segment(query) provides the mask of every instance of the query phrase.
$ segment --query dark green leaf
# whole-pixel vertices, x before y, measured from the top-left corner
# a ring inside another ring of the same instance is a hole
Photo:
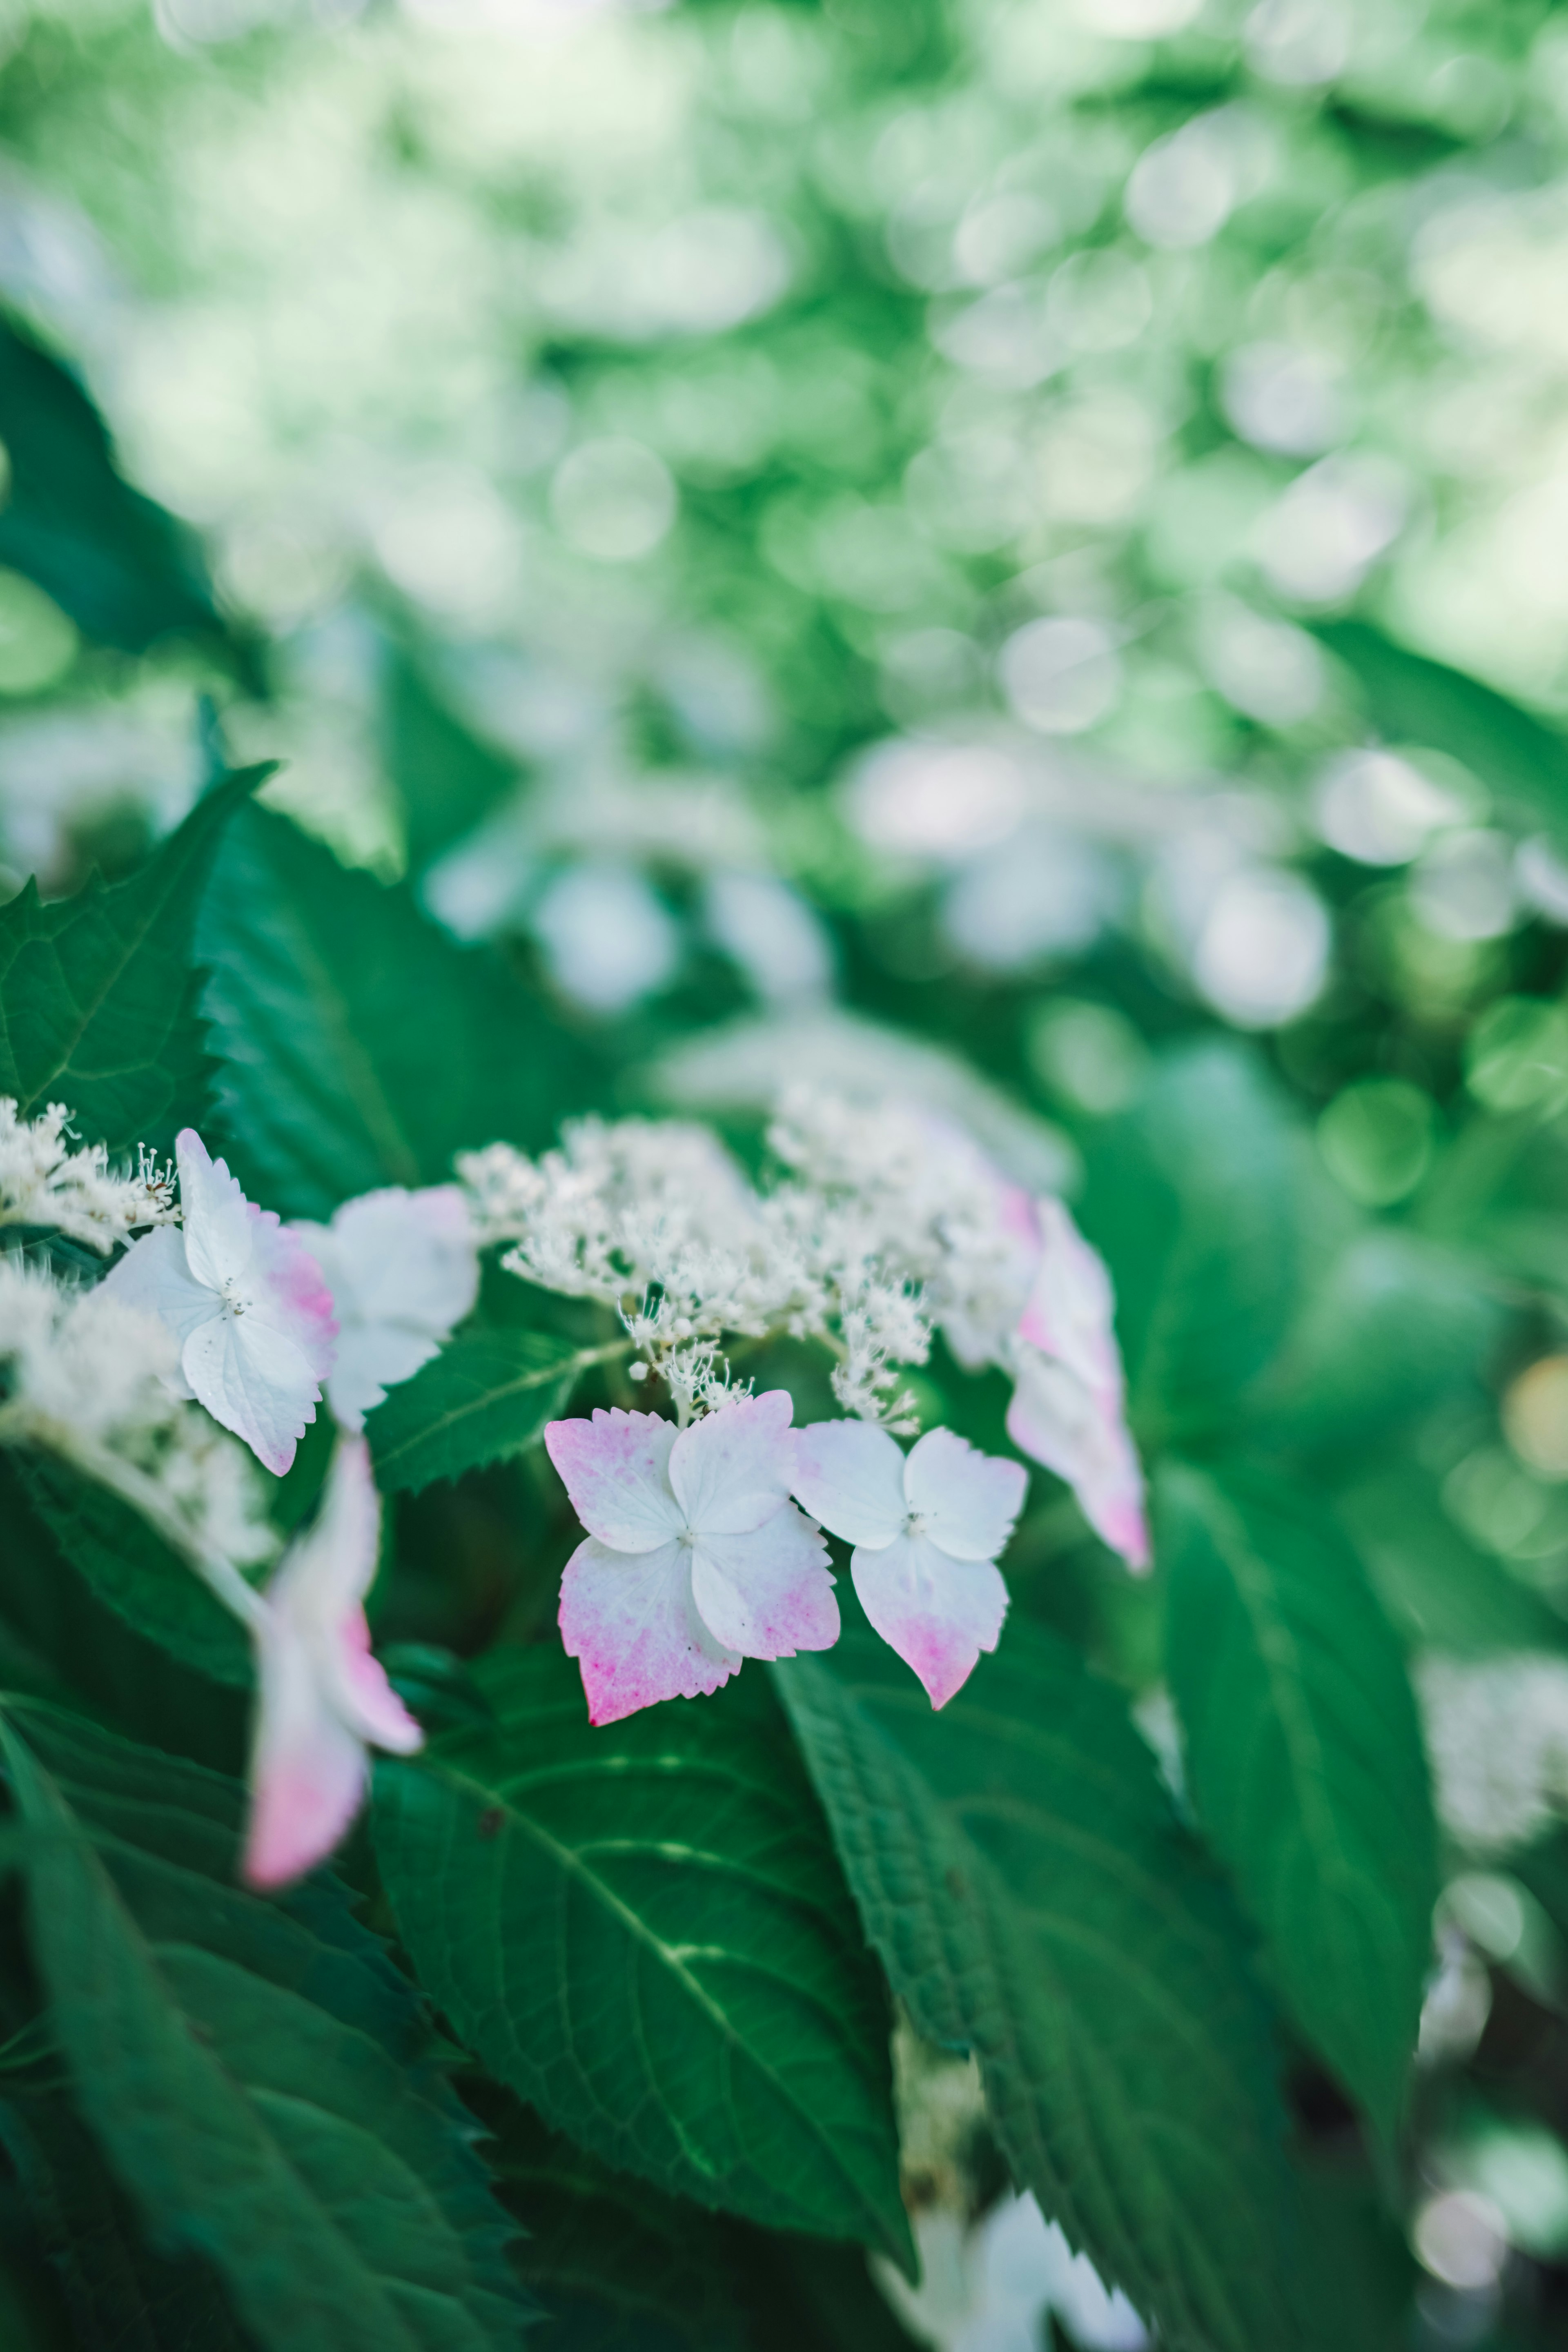
[[[1415,1460],[1395,1458],[1336,1495],[1336,1510],[1356,1545],[1383,1607],[1408,1647],[1428,1647],[1458,1654],[1560,1646],[1568,1639],[1568,1627],[1543,1595],[1516,1580],[1495,1556],[1477,1549],[1443,1507],[1437,1478]]]
[[[258,767],[221,779],[139,870],[113,887],[94,883],[75,898],[43,904],[33,882],[0,910],[0,1095],[15,1096],[25,1118],[58,1100],[71,1108],[81,1138],[121,1154],[142,1142],[165,1150],[181,1124],[203,1115],[207,1067],[190,963],[197,908],[224,826],[271,769]]]
[[[1234,1471],[1222,1480],[1173,1463],[1160,1476],[1157,1551],[1170,1576],[1168,1663],[1195,1804],[1265,1936],[1277,1979],[1302,2030],[1386,2135],[1397,2125],[1431,1950],[1431,1916],[1437,1888],[1436,1833],[1419,1723],[1401,1651],[1347,1537],[1318,1502],[1276,1479]]]
[[[461,1331],[411,1380],[394,1389],[366,1423],[379,1484],[384,1490],[416,1490],[518,1454],[537,1440],[548,1422],[562,1411],[580,1373],[605,1356],[605,1349],[584,1349],[549,1333],[521,1328],[498,1329],[477,1325]]]
[[[384,762],[405,807],[409,870],[418,875],[440,851],[472,829],[517,783],[516,765],[477,739],[450,711],[414,659],[399,647],[389,655],[383,715]]]
[[[589,1726],[576,1670],[553,1643],[534,1651],[493,1653],[475,1671],[497,1714],[493,1727],[443,1735],[421,1762],[378,1767],[374,1814],[377,1852],[402,1937],[426,1989],[491,2073],[595,2155],[667,2188],[778,2227],[865,2240],[907,2260],[910,2246],[899,2191],[885,2001],[817,1810],[763,1679],[747,1676],[702,1704],[668,1704],[597,1731]]]
[[[222,652],[254,683],[253,656],[235,642],[214,607],[205,565],[195,537],[163,509],[132,488],[117,470],[103,422],[74,376],[13,322],[0,318],[0,439],[10,459],[9,496],[0,515],[0,562],[26,574],[47,591],[90,638],[138,654],[166,635],[193,635]]]
[[[64,1466],[41,1457],[18,1462],[16,1474],[30,1502],[57,1543],[97,1597],[140,1633],[187,1665],[223,1683],[248,1688],[254,1677],[246,1632],[190,1567],[177,1558],[140,1516],[116,1496]]]
[[[1247,2352],[1296,2341],[1286,2284],[1296,2259],[1268,2012],[1246,1965],[1238,1923],[1177,1824],[1121,1697],[1049,1635],[1018,1620],[965,1691],[938,1716],[899,1660],[862,1627],[847,1628],[833,1654],[774,1668],[870,1935],[920,2033],[940,2044],[975,2052],[996,2137],[1018,2180],[1158,2326],[1168,2345]]]
[[[1318,625],[1318,635],[1357,677],[1377,730],[1384,739],[1436,748],[1467,766],[1517,820],[1528,825],[1546,825],[1560,835],[1568,834],[1568,739],[1475,677],[1409,651],[1363,620],[1339,620]]]
[[[1133,1110],[1112,1127],[1092,1154],[1082,1213],[1087,1233],[1108,1258],[1118,1295],[1118,1329],[1127,1367],[1131,1410],[1146,1440],[1200,1432],[1227,1423],[1238,1395],[1267,1364],[1283,1337],[1295,1303],[1298,1278],[1300,1147],[1284,1108],[1249,1052],[1232,1045],[1207,1045],[1170,1056]]]
[[[387,888],[363,872],[352,872],[285,818],[259,808],[246,812],[225,845],[204,909],[197,947],[213,971],[205,1004],[226,1065],[220,1087],[236,1160],[254,1193],[286,1214],[325,1218],[342,1199],[384,1184],[418,1185],[447,1179],[455,1151],[500,1139],[532,1149],[550,1139],[563,1109],[582,1107],[594,1088],[593,1058],[487,950],[461,950],[423,916],[406,887]]]
[[[80,2106],[158,2245],[170,2253],[198,2251],[218,2272],[241,2321],[268,2352],[493,2352],[515,2346],[525,2309],[503,2256],[507,2231],[412,1993],[329,1882],[318,1878],[283,1905],[261,1900],[233,1885],[240,1791],[216,1777],[133,1747],[32,1703],[8,1702],[0,1733],[15,1797],[27,1823],[50,1833],[29,1862],[29,1937]]]
[[[113,2180],[90,2134],[62,2096],[31,2095],[0,2108],[0,2137],[16,2167],[42,2246],[58,2274],[78,2342],[85,2352],[247,2352],[247,2345],[209,2265],[191,2255],[171,2261],[151,2249],[127,2193]]]

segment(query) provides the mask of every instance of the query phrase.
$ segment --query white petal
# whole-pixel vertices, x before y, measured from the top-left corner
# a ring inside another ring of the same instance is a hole
[[[1142,1468],[1116,1395],[1090,1391],[1067,1369],[1029,1350],[1021,1354],[1014,1397],[1007,1413],[1007,1432],[1014,1444],[1069,1483],[1090,1526],[1138,1572],[1149,1566],[1150,1551]]]
[[[341,1325],[335,1361],[326,1385],[331,1410],[341,1427],[350,1431],[363,1430],[365,1415],[383,1402],[388,1389],[407,1379],[440,1350],[441,1339],[395,1326],[351,1321]]]
[[[689,1526],[707,1535],[743,1534],[760,1526],[785,1502],[790,1490],[792,1458],[789,1426],[794,1405],[787,1391],[779,1390],[730,1402],[679,1435],[669,1458],[669,1480]]]
[[[265,1466],[279,1475],[286,1475],[321,1393],[310,1363],[293,1341],[251,1315],[237,1317],[226,1309],[195,1329],[184,1342],[181,1365],[195,1395],[217,1421],[247,1442]]]
[[[99,1288],[127,1306],[156,1316],[182,1343],[195,1328],[219,1313],[219,1301],[214,1291],[195,1280],[189,1271],[184,1237],[173,1227],[159,1227],[140,1238],[110,1270]]]
[[[1024,1498],[1028,1476],[1019,1463],[982,1454],[952,1431],[940,1427],[928,1433],[913,1448],[904,1465],[903,1485],[909,1508],[926,1521],[926,1532],[951,1557],[963,1560],[995,1560],[1009,1538]]]
[[[692,1553],[692,1592],[696,1606],[711,1634],[728,1649],[758,1658],[776,1658],[831,1647],[841,1626],[826,1547],[818,1531],[793,1505],[787,1504],[761,1527],[740,1536],[702,1536]]]
[[[994,1651],[1008,1602],[1005,1584],[993,1561],[955,1561],[927,1538],[901,1536],[892,1544],[874,1551],[855,1550],[850,1568],[856,1590],[872,1626],[918,1675],[936,1708],[944,1705],[964,1683],[982,1652]]]
[[[246,1272],[252,1255],[254,1212],[224,1160],[212,1160],[195,1130],[187,1128],[176,1139],[184,1235],[189,1268],[196,1279],[216,1292]]]
[[[293,1541],[271,1580],[268,1596],[276,1612],[321,1646],[348,1612],[362,1604],[374,1578],[379,1549],[381,1502],[374,1483],[367,1444],[361,1436],[338,1439],[315,1518]]]
[[[591,1417],[558,1421],[545,1427],[544,1441],[550,1458],[562,1477],[578,1517],[589,1533],[615,1550],[629,1554],[647,1553],[679,1534],[685,1521],[669,1482],[668,1465],[677,1433],[673,1424],[655,1414],[597,1409]]]
[[[741,1664],[741,1655],[715,1641],[691,1602],[690,1548],[673,1541],[638,1555],[627,1555],[590,1538],[573,1554],[563,1577],[559,1621],[566,1654],[579,1662],[592,1724],[603,1726],[666,1698],[708,1695],[720,1687]]]
[[[795,1434],[793,1492],[808,1511],[835,1535],[859,1546],[873,1549],[892,1541],[905,1523],[904,1456],[888,1432],[859,1421],[833,1421],[808,1425]]]
[[[1066,1366],[1086,1387],[1121,1398],[1124,1377],[1114,1333],[1114,1295],[1104,1261],[1081,1234],[1061,1202],[1047,1197],[1037,1202],[1042,1250],[1033,1289],[1018,1329],[1020,1338]]]
[[[330,1228],[298,1223],[291,1228],[317,1260],[331,1294],[340,1335],[328,1394],[334,1416],[345,1427],[357,1430],[392,1386],[412,1376],[430,1358],[474,1304],[479,1286],[479,1259],[464,1197],[455,1185],[411,1192],[395,1187],[362,1196],[339,1209]]]

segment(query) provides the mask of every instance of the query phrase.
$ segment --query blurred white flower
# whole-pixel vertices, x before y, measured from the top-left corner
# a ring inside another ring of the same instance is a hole
[[[1004,972],[1022,971],[1047,958],[1079,955],[1096,940],[1120,896],[1117,876],[1104,855],[1092,845],[1064,831],[1029,830],[968,865],[949,887],[942,904],[942,927],[967,961],[984,970]]]
[[[1200,991],[1228,1020],[1246,1029],[1271,1027],[1293,1018],[1315,999],[1326,977],[1332,928],[1321,898],[1302,878],[1284,869],[1244,866],[1226,878],[1215,892],[1192,955],[1192,976]]]
[[[564,458],[552,478],[550,493],[551,513],[559,531],[572,546],[598,562],[616,564],[635,562],[651,552],[667,535],[675,520],[679,503],[675,482],[662,459],[642,443],[626,437],[609,437],[583,442]]]
[[[1478,1853],[1493,1853],[1528,1843],[1568,1811],[1568,1661],[1546,1653],[1513,1652],[1467,1661],[1430,1653],[1417,1661],[1415,1674],[1439,1816],[1451,1836]]]
[[[1372,563],[1395,541],[1406,520],[1410,499],[1407,476],[1390,461],[1365,453],[1347,452],[1324,458],[1299,477],[1255,526],[1252,541],[1266,576],[1279,593],[1305,604],[1326,605],[1342,603],[1353,593]]]
[[[1458,821],[1466,814],[1463,803],[1405,758],[1385,750],[1367,749],[1337,754],[1320,776],[1314,793],[1313,813],[1321,837],[1342,855],[1371,866],[1394,866],[1406,863],[1420,852],[1432,831]]]
[[[1083,2352],[1143,2352],[1150,2336],[1126,2296],[1107,2287],[1086,2255],[1075,2255],[1060,2226],[1046,2221],[1032,2193],[1006,2197],[969,2231],[960,2235],[953,2216],[939,2209],[917,2214],[913,2224],[922,2263],[922,2285],[911,2290],[886,2262],[877,2258],[874,2269],[885,2294],[913,2333],[937,2352],[1037,2352],[1048,2314],[1057,2315]]]
[[[30,1122],[19,1119],[15,1097],[0,1097],[0,1224],[49,1226],[106,1255],[135,1230],[176,1223],[180,1213],[174,1201],[174,1169],[162,1167],[142,1150],[136,1172],[115,1171],[102,1144],[74,1147],[68,1109],[56,1103]]]
[[[1284,728],[1299,723],[1317,709],[1323,691],[1323,659],[1315,638],[1289,623],[1268,619],[1237,599],[1224,594],[1207,598],[1200,613],[1198,638],[1199,659],[1213,683],[1237,709],[1267,725]]]
[[[681,954],[679,934],[670,916],[645,877],[629,865],[594,863],[568,867],[552,883],[531,912],[531,925],[543,950],[555,984],[589,1010],[605,1014],[618,1013],[666,983],[673,974]]]
[[[1121,689],[1121,667],[1112,631],[1097,620],[1075,617],[1048,617],[1027,624],[1006,640],[997,659],[1000,680],[1011,708],[1027,726],[1048,735],[1077,734],[1094,726],[1114,708]]]
[[[1345,0],[1261,0],[1246,20],[1243,37],[1248,62],[1258,74],[1284,85],[1307,87],[1331,81],[1342,72],[1351,55],[1353,18]]]
[[[710,877],[703,898],[704,922],[710,937],[746,977],[757,995],[772,1004],[786,1004],[827,994],[835,974],[832,944],[823,924],[802,897],[785,882],[770,875],[720,871]]]
[[[1005,749],[982,742],[954,743],[893,737],[873,746],[851,767],[840,793],[849,822],[869,847],[916,857],[952,860],[1006,838],[1018,824],[1026,805],[1026,782],[1017,761]]]
[[[1447,833],[1423,853],[1411,877],[1411,901],[1426,928],[1446,938],[1468,941],[1499,938],[1512,929],[1518,914],[1512,845],[1506,835],[1483,827]]]
[[[1273,164],[1273,141],[1266,123],[1244,107],[1234,104],[1194,117],[1146,149],[1131,173],[1124,198],[1129,223],[1152,246],[1179,248],[1205,245],[1220,230],[1235,208],[1266,185]]]
[[[1289,343],[1265,341],[1244,344],[1226,355],[1222,373],[1222,397],[1226,415],[1237,433],[1256,447],[1286,456],[1314,456],[1339,439],[1346,423],[1341,368],[1329,355]]]

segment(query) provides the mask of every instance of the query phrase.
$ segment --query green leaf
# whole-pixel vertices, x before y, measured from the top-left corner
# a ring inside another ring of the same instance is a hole
[[[447,709],[416,660],[403,648],[393,648],[389,654],[382,716],[383,763],[405,806],[409,870],[417,875],[446,847],[469,832],[492,807],[514,790],[518,780],[517,765],[478,739]]]
[[[1169,1055],[1133,1110],[1113,1125],[1090,1156],[1083,1211],[1086,1233],[1107,1257],[1118,1294],[1117,1327],[1127,1368],[1131,1407],[1146,1443],[1226,1426],[1237,1397],[1267,1365],[1284,1336],[1295,1303],[1299,1274],[1300,1146],[1285,1108],[1251,1053],[1232,1044],[1208,1044]]]
[[[252,1192],[285,1214],[325,1218],[342,1199],[387,1183],[415,1186],[448,1179],[454,1152],[500,1139],[534,1149],[551,1138],[563,1110],[584,1106],[595,1087],[595,1060],[488,950],[462,950],[422,916],[407,887],[385,887],[365,873],[345,870],[330,852],[279,814],[249,809],[226,842],[204,908],[197,946],[213,971],[205,1005],[225,1065],[220,1088],[236,1164]]]
[[[81,1137],[119,1155],[142,1142],[166,1150],[178,1127],[203,1115],[207,1066],[190,963],[197,908],[224,826],[271,769],[262,766],[224,777],[207,792],[175,832],[131,876],[112,887],[95,882],[76,897],[43,904],[33,881],[0,909],[0,1095],[16,1097],[22,1118],[33,1117],[54,1100],[68,1105]]]
[[[134,654],[175,633],[201,638],[228,659],[252,686],[257,683],[253,655],[237,643],[216,610],[198,542],[166,511],[130,487],[117,470],[104,424],[75,377],[14,322],[0,318],[0,439],[9,457],[9,495],[0,514],[0,562],[25,573],[49,593],[89,637]]]
[[[1411,652],[1365,621],[1346,619],[1318,624],[1320,639],[1354,673],[1379,733],[1387,740],[1435,747],[1465,764],[1517,821],[1568,835],[1568,739],[1502,695],[1464,673]]]
[[[1221,1479],[1173,1463],[1159,1478],[1157,1552],[1169,1574],[1168,1660],[1194,1802],[1265,1937],[1276,1978],[1302,2031],[1387,2136],[1397,2127],[1431,1948],[1431,1915],[1437,1890],[1436,1831],[1418,1719],[1401,1651],[1346,1535],[1318,1502],[1278,1479],[1234,1470]]]
[[[600,1730],[589,1727],[576,1670],[554,1645],[491,1654],[475,1673],[497,1716],[493,1727],[442,1736],[420,1762],[378,1766],[374,1810],[376,1848],[403,1940],[429,1994],[494,2075],[604,2161],[770,2226],[864,2240],[907,2262],[910,2248],[899,2192],[885,2000],[809,1790],[762,1678],[744,1678],[702,1704],[666,1705]]]
[[[62,2097],[31,2095],[0,2107],[0,2137],[16,2169],[43,2248],[58,2273],[81,2352],[248,2352],[211,2267],[191,2255],[172,2262],[151,2249],[129,2198],[110,2175],[89,2132]]]
[[[1382,1454],[1391,1436],[1468,1379],[1479,1395],[1480,1356],[1499,1326],[1499,1313],[1462,1260],[1416,1235],[1381,1225],[1363,1234],[1335,1259],[1316,1285],[1281,1354],[1254,1398],[1248,1418],[1248,1440],[1317,1457]]]
[[[16,1468],[24,1491],[51,1536],[97,1597],[139,1633],[184,1664],[222,1683],[247,1689],[254,1681],[249,1645],[245,1631],[205,1584],[126,1503],[61,1465],[38,1457],[19,1460]]]
[[[1492,1554],[1482,1552],[1469,1540],[1443,1505],[1438,1479],[1417,1461],[1394,1457],[1335,1495],[1335,1507],[1370,1575],[1379,1601],[1405,1644],[1468,1655],[1516,1649],[1561,1647],[1568,1636],[1563,1617],[1544,1595],[1521,1582]]]
[[[416,1490],[516,1454],[536,1442],[547,1423],[563,1410],[580,1374],[609,1354],[630,1352],[618,1343],[586,1349],[547,1331],[475,1326],[460,1331],[411,1380],[394,1389],[366,1423],[379,1485],[384,1491]]]
[[[414,1995],[325,1879],[278,1905],[233,1885],[241,1792],[219,1778],[127,1744],[35,1704],[9,1701],[0,1732],[13,1792],[25,1821],[48,1832],[29,1863],[27,1932],[81,2109],[157,2243],[171,2254],[198,2251],[218,2272],[241,2323],[265,2352],[491,2352],[514,2347],[526,2307],[503,2256],[508,2232],[472,2148],[473,2126],[451,2093]]]
[[[1297,2341],[1286,2288],[1296,2257],[1268,2011],[1245,1961],[1237,1921],[1176,1822],[1121,1699],[1068,1649],[1026,1622],[1016,1620],[968,1688],[937,1715],[898,1658],[863,1627],[847,1627],[834,1653],[774,1668],[869,1934],[918,2032],[934,2042],[975,2053],[996,2137],[1016,2178],[1175,2347],[1247,2352]]]

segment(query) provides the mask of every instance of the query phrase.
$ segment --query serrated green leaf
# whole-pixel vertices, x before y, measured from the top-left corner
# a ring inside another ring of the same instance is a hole
[[[40,1457],[17,1461],[16,1471],[23,1490],[50,1534],[95,1595],[141,1634],[193,1669],[226,1684],[247,1689],[254,1680],[250,1651],[245,1630],[193,1570],[176,1557],[141,1517],[115,1496],[60,1465]]]
[[[1568,738],[1479,679],[1408,650],[1366,621],[1346,619],[1319,623],[1316,634],[1358,678],[1377,732],[1386,740],[1431,746],[1461,761],[1524,824],[1548,827],[1560,837],[1568,835]]]
[[[1237,1397],[1264,1369],[1283,1338],[1296,1303],[1300,1233],[1297,1199],[1301,1150],[1284,1106],[1250,1052],[1233,1044],[1209,1044],[1168,1056],[1133,1110],[1113,1124],[1092,1152],[1082,1213],[1085,1231],[1108,1259],[1117,1291],[1117,1328],[1126,1364],[1131,1408],[1146,1443],[1206,1431],[1228,1423]]]
[[[1194,1802],[1265,1937],[1276,1979],[1303,2032],[1387,2136],[1396,2128],[1430,1956],[1432,1908],[1438,1890],[1436,1834],[1419,1722],[1402,1654],[1346,1536],[1321,1504],[1276,1477],[1232,1469],[1222,1478],[1171,1463],[1158,1480],[1157,1550],[1169,1573],[1168,1660]]]
[[[264,765],[221,778],[142,867],[116,885],[93,884],[76,897],[43,904],[33,882],[0,909],[0,1095],[16,1097],[22,1118],[33,1117],[54,1100],[68,1104],[82,1138],[121,1154],[142,1142],[166,1150],[179,1125],[200,1118],[205,1106],[206,1063],[190,960],[197,908],[224,826],[271,769]]]
[[[600,1730],[589,1727],[576,1670],[553,1643],[533,1651],[493,1653],[475,1671],[496,1712],[494,1727],[442,1736],[420,1762],[378,1766],[374,1806],[375,1844],[403,1941],[427,1991],[490,2073],[603,2160],[702,2201],[784,2228],[874,2242],[906,2262],[910,2251],[899,2190],[885,2000],[816,1808],[764,1683],[744,1677],[710,1701],[661,1706]]]
[[[472,2147],[472,2126],[451,2093],[413,1994],[330,1883],[319,1878],[279,1905],[234,1885],[241,1794],[232,1784],[27,1702],[6,1701],[0,1734],[13,1793],[25,1821],[48,1834],[29,1860],[28,1936],[81,2109],[159,2246],[201,2252],[218,2272],[243,2326],[267,2352],[494,2352],[515,2346],[527,2310],[504,2260],[506,2229]]]
[[[379,1484],[384,1491],[417,1490],[517,1454],[538,1439],[546,1423],[563,1410],[580,1374],[611,1354],[630,1352],[622,1345],[584,1349],[549,1332],[476,1326],[458,1332],[415,1377],[393,1390],[366,1423]]]
[[[198,541],[174,517],[130,487],[116,467],[104,424],[75,377],[14,322],[0,318],[0,439],[9,458],[8,496],[0,515],[0,562],[33,578],[93,640],[140,654],[162,637],[178,634],[204,639],[255,683],[253,656],[236,642],[216,612]]]
[[[173,2262],[152,2250],[127,2196],[110,2173],[89,2132],[63,2097],[32,2095],[0,2105],[0,2139],[16,2169],[43,2248],[58,2273],[80,2352],[250,2352],[208,2264],[190,2255]]]
[[[868,1934],[921,2034],[977,2056],[993,2126],[1017,2180],[1160,2328],[1162,2343],[1212,2352],[1280,2352],[1298,2339],[1287,2284],[1297,2259],[1268,2011],[1247,1969],[1237,1921],[1176,1822],[1121,1698],[1065,1646],[1026,1622],[1014,1622],[971,1685],[937,1715],[900,1663],[863,1627],[847,1627],[835,1652],[773,1669],[828,1816]]]
[[[226,843],[204,906],[197,949],[213,971],[205,1003],[225,1064],[219,1087],[235,1163],[253,1193],[286,1214],[324,1219],[343,1199],[387,1183],[415,1186],[448,1179],[454,1152],[500,1139],[534,1149],[551,1138],[563,1110],[584,1106],[595,1086],[595,1055],[564,1031],[489,950],[461,949],[424,917],[406,887],[385,887],[365,873],[345,870],[329,850],[275,812],[247,810]]]

